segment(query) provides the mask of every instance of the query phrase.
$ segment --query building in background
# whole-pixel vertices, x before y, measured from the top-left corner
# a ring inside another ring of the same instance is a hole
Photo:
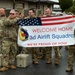
[[[52,1],[48,0],[0,0],[0,7],[6,8],[6,12],[8,16],[10,9],[14,9],[12,8],[17,9],[21,12],[24,12],[25,17],[28,13],[28,9],[30,8],[34,8],[36,10],[36,14],[39,15],[40,14],[44,14],[44,11],[46,7],[48,7],[52,9],[53,5],[55,4],[59,5],[59,3],[57,2]]]

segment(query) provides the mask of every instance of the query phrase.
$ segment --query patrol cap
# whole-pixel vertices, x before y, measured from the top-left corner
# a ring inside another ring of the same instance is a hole
[[[15,13],[17,12],[13,9],[9,12],[11,13]]]

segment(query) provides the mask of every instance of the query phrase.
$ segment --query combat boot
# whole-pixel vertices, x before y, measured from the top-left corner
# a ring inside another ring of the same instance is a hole
[[[59,59],[57,58],[55,58],[55,63],[54,61],[55,65],[57,65],[59,64]]]
[[[66,72],[72,72],[73,70],[73,68],[69,67],[67,67]]]
[[[51,64],[52,60],[51,62],[51,59],[48,59],[46,62],[46,64]]]
[[[0,70],[0,72],[4,72],[5,71],[9,69],[6,67],[2,67]]]
[[[36,59],[32,59],[32,63],[36,65],[38,65],[38,60]]]
[[[51,64],[51,61],[47,61],[46,64]]]
[[[13,69],[17,69],[16,68],[14,65],[10,64],[9,63],[9,68]]]
[[[36,61],[31,62],[36,65],[38,65],[38,62]]]

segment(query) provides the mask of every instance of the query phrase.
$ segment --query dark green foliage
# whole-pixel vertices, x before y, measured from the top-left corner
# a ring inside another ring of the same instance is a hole
[[[70,8],[73,4],[73,0],[59,0],[60,6],[60,7],[62,10],[62,12],[65,11],[65,10]]]
[[[75,6],[73,5],[70,9],[71,12],[75,14]]]

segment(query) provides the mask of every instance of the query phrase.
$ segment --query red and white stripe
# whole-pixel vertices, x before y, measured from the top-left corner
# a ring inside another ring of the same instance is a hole
[[[67,16],[63,16],[51,17],[45,17],[41,18],[42,24],[43,26],[50,25],[58,25],[67,24],[75,22],[75,16],[69,15],[65,15]]]

